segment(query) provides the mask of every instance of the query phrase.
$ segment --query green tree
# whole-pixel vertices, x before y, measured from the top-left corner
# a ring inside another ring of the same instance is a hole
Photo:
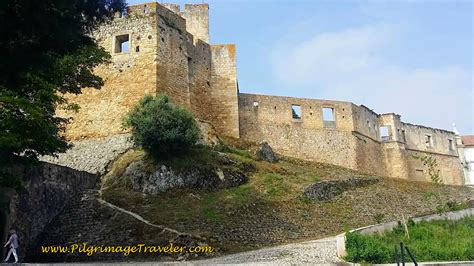
[[[91,72],[95,66],[107,62],[110,56],[104,49],[100,48],[91,36],[92,31],[100,24],[112,18],[115,12],[122,12],[125,7],[124,0],[51,0],[46,1],[28,0],[1,0],[0,5],[0,46],[3,50],[0,54],[0,186],[14,187],[19,185],[19,179],[6,174],[5,167],[24,161],[35,162],[39,155],[50,155],[65,151],[69,146],[61,134],[68,120],[55,116],[55,109],[60,108],[71,108],[77,110],[78,106],[68,102],[62,95],[66,93],[80,94],[83,87],[101,88],[103,80]]]
[[[169,97],[162,95],[155,97],[148,95],[142,98],[138,104],[128,115],[125,119],[124,126],[132,128],[132,139],[135,145],[142,148],[150,154],[158,158],[168,155],[181,153],[192,147],[198,139],[199,130],[191,113],[184,108],[169,102]]]

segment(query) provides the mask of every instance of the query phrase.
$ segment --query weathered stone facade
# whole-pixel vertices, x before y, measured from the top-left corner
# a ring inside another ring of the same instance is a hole
[[[126,15],[118,16],[111,22],[100,27],[94,34],[99,43],[112,54],[112,63],[96,68],[96,73],[105,79],[105,85],[101,90],[85,89],[82,95],[68,97],[82,107],[78,114],[60,112],[60,115],[72,116],[74,120],[67,130],[66,136],[71,140],[105,137],[127,132],[121,125],[122,118],[143,95],[165,93],[175,102],[189,108],[199,120],[210,122],[219,134],[256,142],[267,141],[278,153],[299,158],[334,164],[372,174],[416,180],[429,180],[426,167],[414,155],[426,155],[435,158],[443,180],[449,184],[463,184],[462,168],[455,146],[455,136],[453,132],[404,123],[397,114],[378,114],[366,107],[347,102],[245,94],[238,92],[236,68],[236,45],[209,45],[209,8],[207,4],[186,5],[183,11],[175,4],[148,3],[129,7]],[[120,45],[128,42],[128,51]],[[294,119],[293,108],[298,113]]]
[[[377,114],[364,106],[359,106],[348,102],[246,94],[240,93],[239,101],[240,134],[242,138],[257,142],[265,140],[279,153],[304,159],[334,164],[367,173],[421,181],[430,181],[426,166],[416,156],[430,156],[436,160],[438,169],[443,183],[459,185],[463,184],[463,176],[461,164],[455,146],[455,134],[449,131],[404,123],[400,120],[400,116],[395,114]],[[292,106],[299,106],[301,114],[299,119],[293,118]],[[323,113],[323,107],[332,112],[332,119],[324,118]],[[386,127],[386,132],[381,132],[382,127]]]

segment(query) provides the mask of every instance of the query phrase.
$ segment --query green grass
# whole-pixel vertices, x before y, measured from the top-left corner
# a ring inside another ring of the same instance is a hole
[[[272,172],[273,173],[264,172],[262,173],[257,173],[254,183],[258,190],[262,193],[264,198],[274,201],[289,200],[296,198],[300,195],[305,186],[312,184],[320,180],[320,178],[314,175],[308,174],[301,174],[285,176],[286,175],[278,173]]]
[[[402,242],[408,247],[418,262],[423,261],[470,261],[474,260],[474,217],[470,216],[457,221],[441,220],[428,222],[424,221],[417,223],[409,222],[408,228],[410,239],[406,237],[403,229],[400,225],[389,232],[381,234],[364,235],[357,233],[347,233],[346,246],[348,254],[345,259],[352,262],[367,263],[391,263],[395,262],[394,253],[394,246]]]

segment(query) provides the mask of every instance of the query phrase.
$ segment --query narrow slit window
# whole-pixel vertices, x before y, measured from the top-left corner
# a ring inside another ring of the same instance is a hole
[[[130,44],[129,39],[129,35],[127,34],[123,34],[125,35],[121,35],[115,36],[115,53],[120,53],[129,52],[130,47],[129,46]]]
[[[322,109],[323,117],[323,121],[328,121],[332,122],[335,121],[334,112],[334,108],[325,107],[323,108]]]
[[[386,141],[390,140],[389,128],[386,126],[381,126],[380,129],[380,136],[382,141]]]
[[[193,82],[195,68],[194,63],[191,57],[189,57],[187,58],[188,68],[188,80],[191,82]]]
[[[301,119],[301,106],[297,105],[292,105],[291,110],[292,108],[292,115],[293,119]]]

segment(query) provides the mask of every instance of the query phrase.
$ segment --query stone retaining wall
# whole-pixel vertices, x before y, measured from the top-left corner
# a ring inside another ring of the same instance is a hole
[[[56,216],[60,213],[69,201],[76,195],[86,189],[95,187],[97,183],[98,179],[97,175],[88,173],[83,171],[79,171],[66,167],[42,162],[36,166],[28,168],[20,167],[13,168],[12,172],[23,175],[24,191],[18,192],[10,190],[0,189],[0,194],[8,200],[5,212],[7,216],[5,230],[16,229],[19,237],[19,242],[20,246],[19,251],[20,258],[24,257],[26,252],[35,241],[39,235],[52,220]]]

